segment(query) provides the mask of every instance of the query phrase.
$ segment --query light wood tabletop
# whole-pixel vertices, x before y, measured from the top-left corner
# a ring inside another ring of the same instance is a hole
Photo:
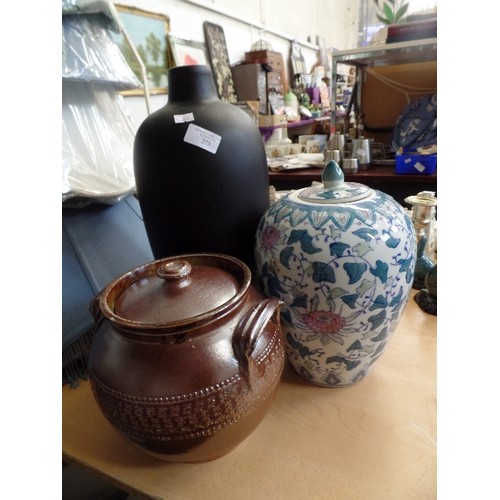
[[[398,327],[384,354],[367,377],[353,386],[342,388],[326,388],[312,385],[300,378],[287,363],[273,406],[257,429],[231,453],[211,462],[196,464],[172,464],[161,461],[136,448],[117,433],[101,414],[93,398],[89,383],[84,381],[77,389],[62,388],[62,458],[94,473],[120,488],[142,498],[167,499],[292,499],[356,499],[410,499],[423,500],[437,498],[436,395],[436,346],[437,318],[424,312],[414,302],[414,290]]]

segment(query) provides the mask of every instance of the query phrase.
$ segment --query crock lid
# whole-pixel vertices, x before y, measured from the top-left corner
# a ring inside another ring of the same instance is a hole
[[[322,176],[322,186],[313,186],[299,191],[298,198],[303,201],[320,204],[328,204],[349,203],[361,200],[369,196],[373,191],[368,187],[362,184],[352,182],[348,183],[344,182],[344,173],[336,161],[330,160],[325,167]]]
[[[148,330],[158,328],[173,328],[199,322],[216,316],[231,307],[240,300],[250,284],[251,274],[247,266],[237,259],[229,256],[214,254],[193,254],[161,259],[140,267],[124,275],[108,285],[101,298],[100,306],[103,314],[111,320],[123,326]]]

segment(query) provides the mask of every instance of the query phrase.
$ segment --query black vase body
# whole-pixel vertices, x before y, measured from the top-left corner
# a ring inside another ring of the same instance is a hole
[[[151,248],[156,259],[181,254],[202,252],[227,254],[238,258],[254,269],[253,251],[255,234],[260,218],[269,206],[269,179],[264,145],[258,127],[247,114],[236,106],[222,102],[218,97],[212,74],[208,66],[177,66],[168,72],[169,93],[168,104],[146,118],[137,131],[134,144],[134,167],[137,192]]]

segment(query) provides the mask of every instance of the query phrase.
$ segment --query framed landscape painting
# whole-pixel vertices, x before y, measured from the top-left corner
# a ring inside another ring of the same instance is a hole
[[[116,8],[125,29],[141,58],[145,66],[150,94],[167,93],[167,73],[170,66],[170,56],[168,52],[167,36],[170,29],[170,20],[168,16],[154,13],[131,7],[115,4]],[[113,37],[120,48],[126,60],[138,78],[142,82],[143,78],[140,70],[140,66],[129,44],[123,34],[117,34],[113,33]],[[129,94],[142,94],[142,90],[125,91]]]

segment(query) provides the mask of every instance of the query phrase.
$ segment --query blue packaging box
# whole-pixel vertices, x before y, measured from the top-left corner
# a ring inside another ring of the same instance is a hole
[[[396,154],[396,164],[395,168],[396,174],[432,175],[436,172],[437,164],[437,154],[424,155],[420,154]]]

